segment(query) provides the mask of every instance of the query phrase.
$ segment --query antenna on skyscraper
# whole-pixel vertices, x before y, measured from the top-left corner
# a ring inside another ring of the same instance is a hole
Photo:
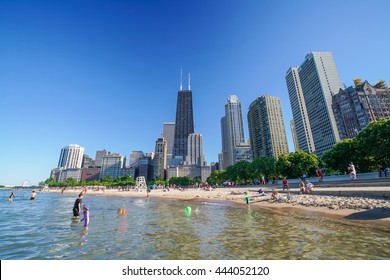
[[[180,80],[180,91],[182,91],[182,69],[181,67]]]
[[[188,75],[188,90],[190,90],[190,72]]]

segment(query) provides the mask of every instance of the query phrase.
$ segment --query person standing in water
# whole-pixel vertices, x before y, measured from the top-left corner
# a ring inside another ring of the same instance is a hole
[[[84,227],[87,228],[89,223],[89,206],[85,204],[83,206],[83,218],[79,221],[82,222],[84,221]]]
[[[249,209],[250,207],[250,202],[251,204],[250,198],[247,193],[246,191],[244,194],[244,198],[246,203],[248,207]]]
[[[12,192],[8,200],[10,202],[12,202],[14,196],[14,192]]]
[[[34,200],[36,198],[36,194],[35,190],[33,190],[31,195],[30,200]]]
[[[73,211],[73,217],[78,217],[80,216],[82,201],[83,195],[84,194],[80,193],[78,198],[76,200],[74,204]]]

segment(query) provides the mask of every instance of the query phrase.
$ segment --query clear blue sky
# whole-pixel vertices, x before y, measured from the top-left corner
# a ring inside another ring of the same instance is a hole
[[[195,130],[203,135],[204,151],[208,162],[216,161],[221,148],[220,118],[224,115],[224,107],[228,95],[236,94],[242,103],[246,139],[248,135],[246,116],[250,103],[260,95],[267,94],[281,98],[290,151],[293,147],[289,125],[292,115],[284,77],[288,67],[302,64],[306,53],[313,51],[329,51],[333,53],[342,83],[351,86],[353,77],[359,77],[372,83],[384,78],[390,84],[390,57],[389,53],[390,5],[388,1],[269,1],[95,1],[14,1],[0,1],[0,185],[19,185],[26,179],[35,184],[48,178],[51,170],[57,166],[61,148],[70,144],[79,144],[85,148],[85,153],[94,157],[96,150],[104,149],[124,155],[128,158],[132,150],[154,151],[155,142],[162,132],[162,122],[175,121],[176,102],[181,66],[185,77],[190,72],[193,95]]]

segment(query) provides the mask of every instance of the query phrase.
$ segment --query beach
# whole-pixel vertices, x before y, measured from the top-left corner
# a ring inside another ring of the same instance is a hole
[[[277,211],[313,211],[318,212],[348,220],[357,220],[374,223],[381,223],[390,224],[390,181],[376,182],[369,183],[370,187],[361,181],[362,186],[349,186],[350,182],[345,182],[334,184],[327,182],[321,184],[317,184],[312,194],[299,194],[299,189],[295,186],[290,187],[291,199],[287,200],[287,192],[282,190],[282,186],[269,184],[265,185],[230,187],[224,187],[207,189],[199,188],[189,188],[153,189],[149,194],[149,198],[159,198],[183,200],[189,201],[194,200],[207,200],[228,201],[244,205],[246,204],[245,193],[250,197],[250,207],[254,210],[257,208],[268,208]],[[91,188],[87,190],[87,194],[111,196],[147,197],[147,193],[146,189],[138,190],[107,189],[104,191]],[[271,198],[272,189],[277,189],[281,198],[280,203]],[[78,193],[82,189],[73,189],[69,188],[65,191]],[[258,193],[259,189],[263,190],[264,194]]]

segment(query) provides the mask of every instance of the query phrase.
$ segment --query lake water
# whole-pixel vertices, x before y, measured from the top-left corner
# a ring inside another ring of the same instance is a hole
[[[159,259],[190,260],[227,259],[390,259],[390,228],[372,228],[366,224],[350,221],[346,222],[310,212],[296,214],[291,211],[287,212],[258,209],[248,210],[245,206],[237,205],[228,202],[180,201],[112,196],[86,195],[82,201],[90,206],[90,222],[88,230],[84,229],[81,223],[72,219],[72,208],[77,195],[45,192],[37,194],[37,200],[28,200],[32,191],[17,191],[12,202],[7,201],[11,192],[7,190],[0,190],[0,259],[59,259],[118,260]],[[118,208],[125,208],[129,213],[125,216],[117,214]],[[192,210],[191,214],[186,214],[185,206],[190,206]]]

